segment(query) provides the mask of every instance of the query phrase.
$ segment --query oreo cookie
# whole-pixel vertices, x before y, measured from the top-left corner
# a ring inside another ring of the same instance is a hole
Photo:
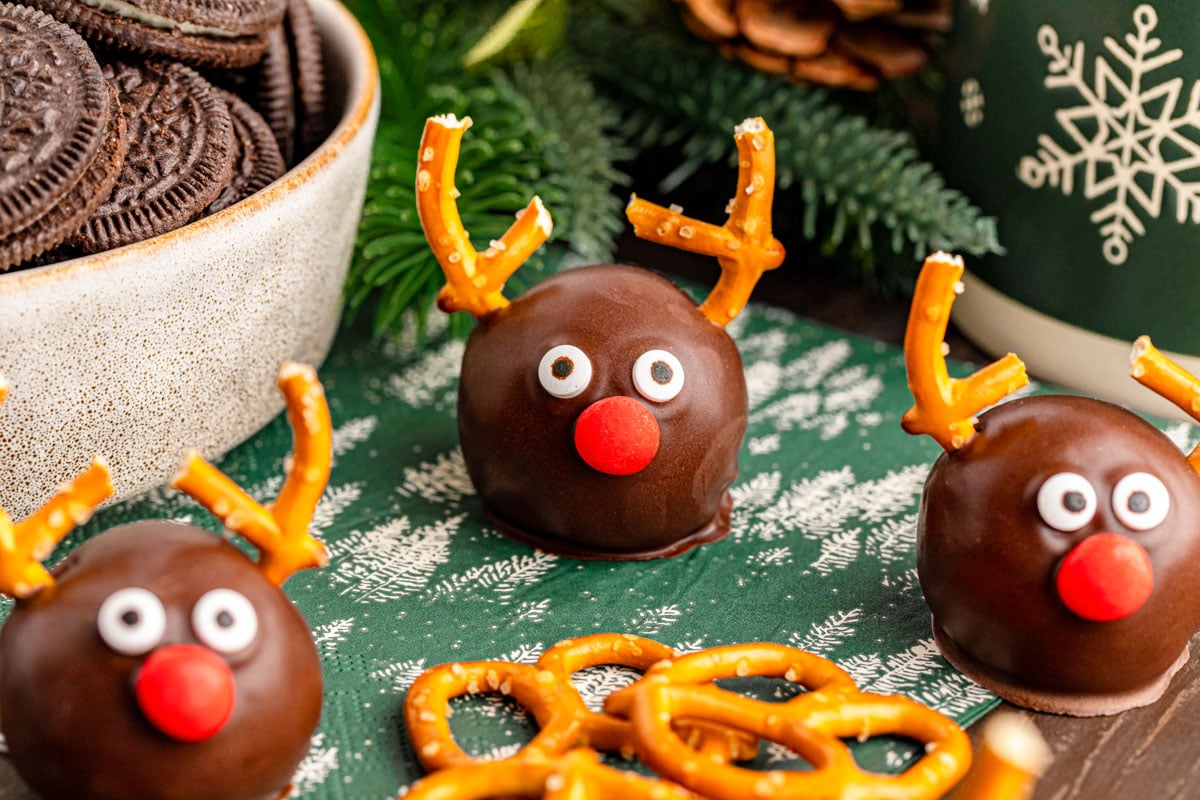
[[[326,132],[324,68],[320,37],[308,0],[287,0],[285,26],[291,48],[294,79],[296,88],[296,159],[301,159],[317,146]]]
[[[88,41],[154,57],[177,59],[194,65],[226,68],[247,66],[259,62],[266,48],[266,33],[280,24],[285,11],[284,0],[25,0],[84,34]]]
[[[226,186],[206,210],[206,214],[215,213],[228,207],[264,188],[283,174],[285,165],[272,131],[262,117],[248,104],[232,93],[217,89],[229,107],[233,129],[234,161],[232,174]]]
[[[261,61],[254,68],[220,73],[207,73],[212,80],[235,92],[258,110],[272,130],[287,165],[293,165],[314,149],[328,131],[325,110],[324,66],[320,38],[307,0],[287,0],[287,11],[283,25],[267,34],[267,47]]]
[[[75,31],[33,8],[6,4],[0,6],[0,271],[25,262],[54,247],[81,226],[110,191],[121,168],[126,143],[124,121],[114,90],[106,83],[96,57]]]
[[[175,229],[200,215],[216,199],[232,175],[234,151],[232,122],[227,104],[219,91],[193,70],[177,62],[148,62],[142,64],[111,62],[101,66],[105,77],[116,87],[128,131],[128,150],[115,188],[70,243],[85,252],[97,252],[129,244]]]

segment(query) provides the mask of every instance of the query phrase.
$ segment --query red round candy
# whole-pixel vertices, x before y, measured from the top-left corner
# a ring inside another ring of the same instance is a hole
[[[179,741],[192,743],[202,741],[216,734],[230,718],[235,704],[236,690],[233,674],[226,662],[209,648],[193,644],[175,644],[158,649],[144,661],[135,679],[134,692],[141,711],[148,721],[164,734]]]
[[[657,452],[660,441],[660,430],[656,419],[644,404],[631,397],[619,395],[603,398],[588,406],[577,418],[574,434],[575,446],[582,459],[595,470],[612,475],[630,475],[638,472],[650,464]]]
[[[1089,620],[1102,622],[1119,620],[1132,614],[1144,604],[1153,590],[1154,578],[1149,555],[1138,543],[1124,536],[1106,532],[1089,536],[1072,549],[1063,559],[1056,578],[1057,591],[1064,604],[1075,614]]]

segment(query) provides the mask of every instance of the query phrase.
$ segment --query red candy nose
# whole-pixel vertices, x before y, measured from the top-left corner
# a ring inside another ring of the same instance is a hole
[[[657,421],[647,407],[639,401],[627,396],[610,396],[597,401],[586,408],[577,419],[574,436],[576,449],[586,463],[598,471],[613,475],[629,475],[639,472],[651,462],[657,452],[660,440],[660,433]]]
[[[210,649],[195,644],[178,644],[164,647],[151,654],[143,663],[135,679],[134,690],[138,704],[147,720],[163,733],[180,741],[192,743],[207,739],[219,731],[231,716],[235,701],[235,684],[231,670],[223,659]]]
[[[1088,620],[1103,622],[1119,620],[1132,614],[1144,604],[1153,590],[1153,572],[1148,554],[1141,546],[1129,538],[1112,533],[1099,533],[1086,538],[1064,557],[1056,578],[1056,586],[1061,599],[1072,612]]]

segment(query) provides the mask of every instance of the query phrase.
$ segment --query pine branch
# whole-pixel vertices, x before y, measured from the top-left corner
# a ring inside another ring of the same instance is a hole
[[[907,255],[914,265],[931,249],[944,249],[975,254],[1001,252],[993,218],[985,217],[962,194],[946,187],[940,176],[922,159],[908,134],[874,128],[864,118],[847,113],[827,91],[786,82],[717,57],[711,46],[698,42],[672,21],[639,28],[637,47],[628,47],[629,27],[606,14],[576,16],[571,40],[604,91],[629,112],[623,130],[635,148],[674,147],[679,151],[677,168],[663,179],[658,189],[667,196],[712,164],[734,164],[736,152],[729,131],[747,116],[763,116],[775,130],[779,208],[799,207],[800,219],[790,224],[777,222],[777,230],[799,229],[804,239],[822,244],[827,251],[847,248],[867,274],[874,270],[876,250]]]
[[[366,201],[345,294],[350,314],[370,306],[375,333],[398,329],[403,313],[413,308],[421,327],[445,278],[425,241],[415,210],[416,153],[425,118],[437,113],[469,114],[476,124],[463,143],[456,184],[462,193],[458,203],[463,222],[475,242],[485,243],[501,235],[531,196],[540,193],[557,221],[554,240],[594,260],[611,256],[613,234],[620,226],[620,204],[609,198],[610,187],[621,178],[612,163],[624,155],[608,133],[619,121],[615,109],[597,96],[583,74],[563,65],[525,66],[475,73],[464,71],[459,60],[505,4],[487,3],[476,13],[466,14],[452,2],[411,3],[388,0],[348,0],[372,40],[379,58],[384,104],[374,150]],[[562,257],[560,248],[540,250],[513,280],[514,290],[551,267]],[[469,327],[470,320],[458,314],[451,324],[460,332]]]

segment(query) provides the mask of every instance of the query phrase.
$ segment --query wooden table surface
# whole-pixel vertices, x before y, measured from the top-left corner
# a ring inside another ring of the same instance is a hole
[[[1197,800],[1200,796],[1200,658],[1193,658],[1172,681],[1164,697],[1153,705],[1110,717],[1083,719],[1026,712],[1004,704],[999,710],[1018,711],[1032,720],[1048,742],[1055,760],[1036,788],[1035,800],[1104,800],[1127,797],[1136,800]],[[777,304],[827,324],[896,344],[901,344],[908,310],[903,300],[880,298],[843,279],[797,275],[767,274],[754,299]],[[34,796],[21,782],[6,759],[0,757],[0,800],[34,800]],[[667,265],[671,272],[703,282],[715,280],[716,271],[711,262],[694,262],[684,257]],[[952,357],[982,362],[986,357],[952,330],[947,337]],[[621,257],[645,264],[662,263],[662,248],[651,254],[635,243],[623,242]],[[1200,652],[1200,636],[1192,642],[1192,652]],[[970,731],[977,738],[980,726],[975,724]]]

